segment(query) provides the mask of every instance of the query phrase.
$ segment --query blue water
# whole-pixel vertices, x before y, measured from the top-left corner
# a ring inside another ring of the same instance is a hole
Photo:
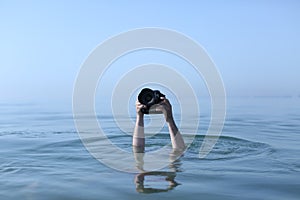
[[[198,159],[199,148],[203,139],[209,120],[209,114],[204,112],[200,119],[200,126],[196,138],[183,157],[163,169],[145,174],[120,172],[109,168],[91,156],[81,142],[75,129],[71,111],[68,106],[29,104],[14,104],[4,103],[0,104],[0,199],[162,199],[166,198],[175,199],[300,199],[300,98],[228,98],[227,116],[223,132],[212,152],[204,159]],[[124,134],[116,127],[108,126],[107,131],[114,134],[110,138],[122,148],[131,149],[131,137]],[[163,131],[147,140],[147,148],[157,147],[170,139],[168,133]],[[113,124],[113,118],[106,117],[104,123]]]

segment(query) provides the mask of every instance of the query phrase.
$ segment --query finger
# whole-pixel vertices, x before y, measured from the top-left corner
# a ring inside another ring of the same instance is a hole
[[[164,99],[164,101],[167,105],[171,105],[169,100],[168,99]]]
[[[135,108],[140,109],[145,108],[145,106],[143,105],[139,105]]]
[[[157,104],[163,107],[166,107],[167,106],[167,102],[164,100],[165,101],[161,101],[161,102]]]
[[[137,101],[136,104],[136,106],[140,106],[145,104],[141,104],[141,103]]]

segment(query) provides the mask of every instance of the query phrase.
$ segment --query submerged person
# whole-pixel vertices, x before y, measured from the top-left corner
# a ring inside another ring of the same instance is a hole
[[[184,150],[185,146],[185,144],[181,134],[177,127],[173,117],[172,107],[169,101],[169,100],[164,97],[161,97],[161,102],[152,106],[149,111],[150,115],[152,113],[163,113],[166,121],[168,125],[169,132],[173,149],[176,150]],[[137,148],[143,150],[145,146],[145,142],[144,123],[144,114],[141,110],[147,107],[138,101],[136,103],[136,122],[133,135],[133,139],[132,144],[134,148]]]
[[[168,126],[173,150],[170,154],[170,159],[171,163],[169,166],[173,172],[155,171],[149,172],[145,172],[143,168],[144,162],[145,135],[144,130],[144,114],[141,110],[147,107],[138,101],[136,103],[136,111],[137,115],[136,118],[136,122],[133,135],[133,141],[132,141],[134,156],[136,161],[137,167],[142,173],[135,175],[135,183],[137,192],[144,193],[149,193],[166,192],[175,188],[175,187],[180,184],[175,181],[178,163],[174,163],[181,161],[177,158],[181,155],[185,148],[185,144],[181,134],[177,127],[173,117],[172,107],[168,99],[162,96],[161,102],[157,104],[152,106],[149,111],[150,114],[154,114],[163,113]],[[161,188],[145,187],[144,182],[146,176],[152,176],[165,177],[165,181],[169,183],[168,187],[164,189]]]

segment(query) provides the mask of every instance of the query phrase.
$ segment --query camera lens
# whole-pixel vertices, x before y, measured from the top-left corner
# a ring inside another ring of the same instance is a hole
[[[152,95],[150,94],[148,94],[144,97],[145,101],[150,102],[152,98]]]
[[[148,88],[144,88],[146,89],[143,89],[140,93],[138,97],[139,102],[145,105],[146,105],[150,104],[148,103],[152,101],[154,96],[153,92],[154,91]]]

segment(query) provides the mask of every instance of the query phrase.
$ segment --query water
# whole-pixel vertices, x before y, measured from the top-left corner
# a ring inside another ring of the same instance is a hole
[[[228,98],[227,117],[222,135],[211,153],[204,159],[198,159],[199,148],[203,140],[209,117],[204,113],[200,120],[199,134],[183,157],[161,170],[144,174],[120,172],[109,168],[92,157],[84,147],[75,130],[71,112],[67,109],[62,109],[57,106],[47,107],[34,104],[0,104],[0,119],[1,123],[0,134],[0,199],[161,199],[165,198],[182,199],[300,199],[300,146],[300,98]],[[116,127],[109,125],[107,129],[110,138],[122,148],[130,150],[131,137],[124,134]],[[164,144],[169,140],[168,133],[164,130],[159,134],[148,139],[146,150],[150,151]],[[105,118],[105,123],[113,125],[113,118]]]

